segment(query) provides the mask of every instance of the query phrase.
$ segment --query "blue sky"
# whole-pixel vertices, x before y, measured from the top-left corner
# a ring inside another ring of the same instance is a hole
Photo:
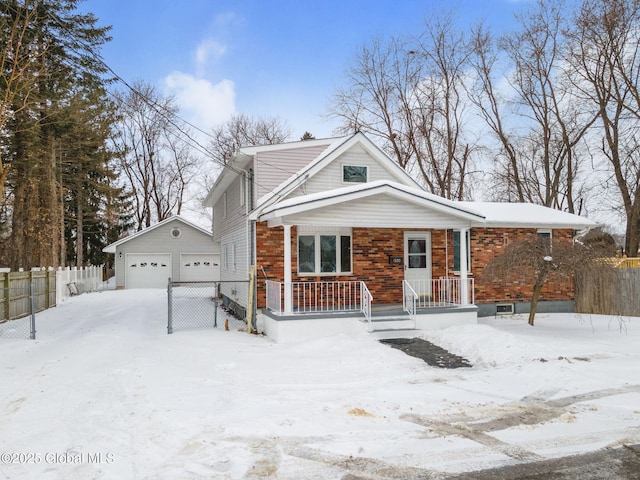
[[[101,25],[111,25],[113,40],[103,48],[102,55],[107,64],[129,83],[139,79],[151,83],[164,93],[175,95],[182,110],[182,116],[205,131],[223,122],[234,113],[244,113],[254,116],[277,116],[290,126],[294,140],[308,130],[317,137],[331,136],[334,124],[323,119],[329,99],[343,80],[345,71],[357,48],[376,36],[420,33],[425,18],[439,11],[453,9],[463,24],[470,24],[483,19],[498,28],[509,28],[513,15],[526,2],[513,0],[461,0],[457,2],[418,0],[319,0],[315,2],[268,0],[88,0],[79,6],[81,11],[90,11],[98,17]]]

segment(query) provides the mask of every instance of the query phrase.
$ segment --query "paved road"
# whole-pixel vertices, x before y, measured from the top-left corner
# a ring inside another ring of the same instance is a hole
[[[509,456],[519,462],[515,465],[467,473],[449,475],[418,469],[411,471],[396,471],[389,477],[383,475],[378,478],[416,478],[441,480],[640,480],[640,444],[626,445],[585,454],[549,460],[544,460],[534,453],[526,449],[526,445],[517,446],[501,442],[492,436],[491,432],[523,424],[537,424],[560,416],[568,407],[577,402],[592,398],[598,398],[630,391],[640,391],[640,386],[633,385],[619,389],[612,389],[552,400],[535,398],[530,403],[524,399],[514,406],[504,405],[502,414],[492,420],[472,419],[471,423],[465,422],[450,423],[440,422],[417,415],[405,415],[404,419],[424,426],[442,435],[460,435]],[[422,339],[392,339],[383,342],[421,359],[430,365],[442,368],[471,367],[468,361]],[[355,480],[361,478],[357,475],[346,475],[342,480]],[[525,415],[520,407],[527,406]]]
[[[534,462],[499,468],[491,469],[445,477],[448,480],[537,480],[630,480],[640,479],[640,445],[629,445],[613,449],[608,449],[582,455],[551,460]]]

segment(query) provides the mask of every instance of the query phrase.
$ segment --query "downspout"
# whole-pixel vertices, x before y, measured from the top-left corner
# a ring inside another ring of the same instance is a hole
[[[249,220],[249,238],[250,260],[250,265],[254,265],[254,278],[255,278],[252,295],[253,295],[253,305],[254,307],[251,313],[252,316],[251,321],[254,330],[257,330],[256,320],[257,314],[257,267],[256,240],[255,221],[248,216]],[[253,188],[254,178],[253,169],[249,169],[246,174],[248,183],[247,188],[247,214],[253,210]]]

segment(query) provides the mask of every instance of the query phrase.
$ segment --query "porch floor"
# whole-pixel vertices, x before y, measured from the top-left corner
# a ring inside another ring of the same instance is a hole
[[[325,311],[313,312],[294,312],[289,314],[273,312],[266,308],[262,308],[262,313],[274,319],[279,320],[317,319],[329,317],[336,318],[357,318],[364,321],[364,317],[361,311],[357,310],[342,312]],[[409,315],[403,308],[403,304],[372,304],[371,309],[372,322],[378,319],[398,318],[409,317]],[[450,312],[459,312],[474,311],[478,308],[474,305],[470,304],[465,306],[456,305],[435,307],[425,307],[416,309],[416,314],[421,315],[440,314]]]

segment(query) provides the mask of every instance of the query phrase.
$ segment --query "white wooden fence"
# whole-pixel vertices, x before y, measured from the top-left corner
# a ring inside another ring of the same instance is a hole
[[[103,282],[103,266],[89,266],[87,267],[68,267],[64,268],[60,267],[56,272],[56,303],[59,303],[68,297],[83,293],[105,289],[105,282]]]

